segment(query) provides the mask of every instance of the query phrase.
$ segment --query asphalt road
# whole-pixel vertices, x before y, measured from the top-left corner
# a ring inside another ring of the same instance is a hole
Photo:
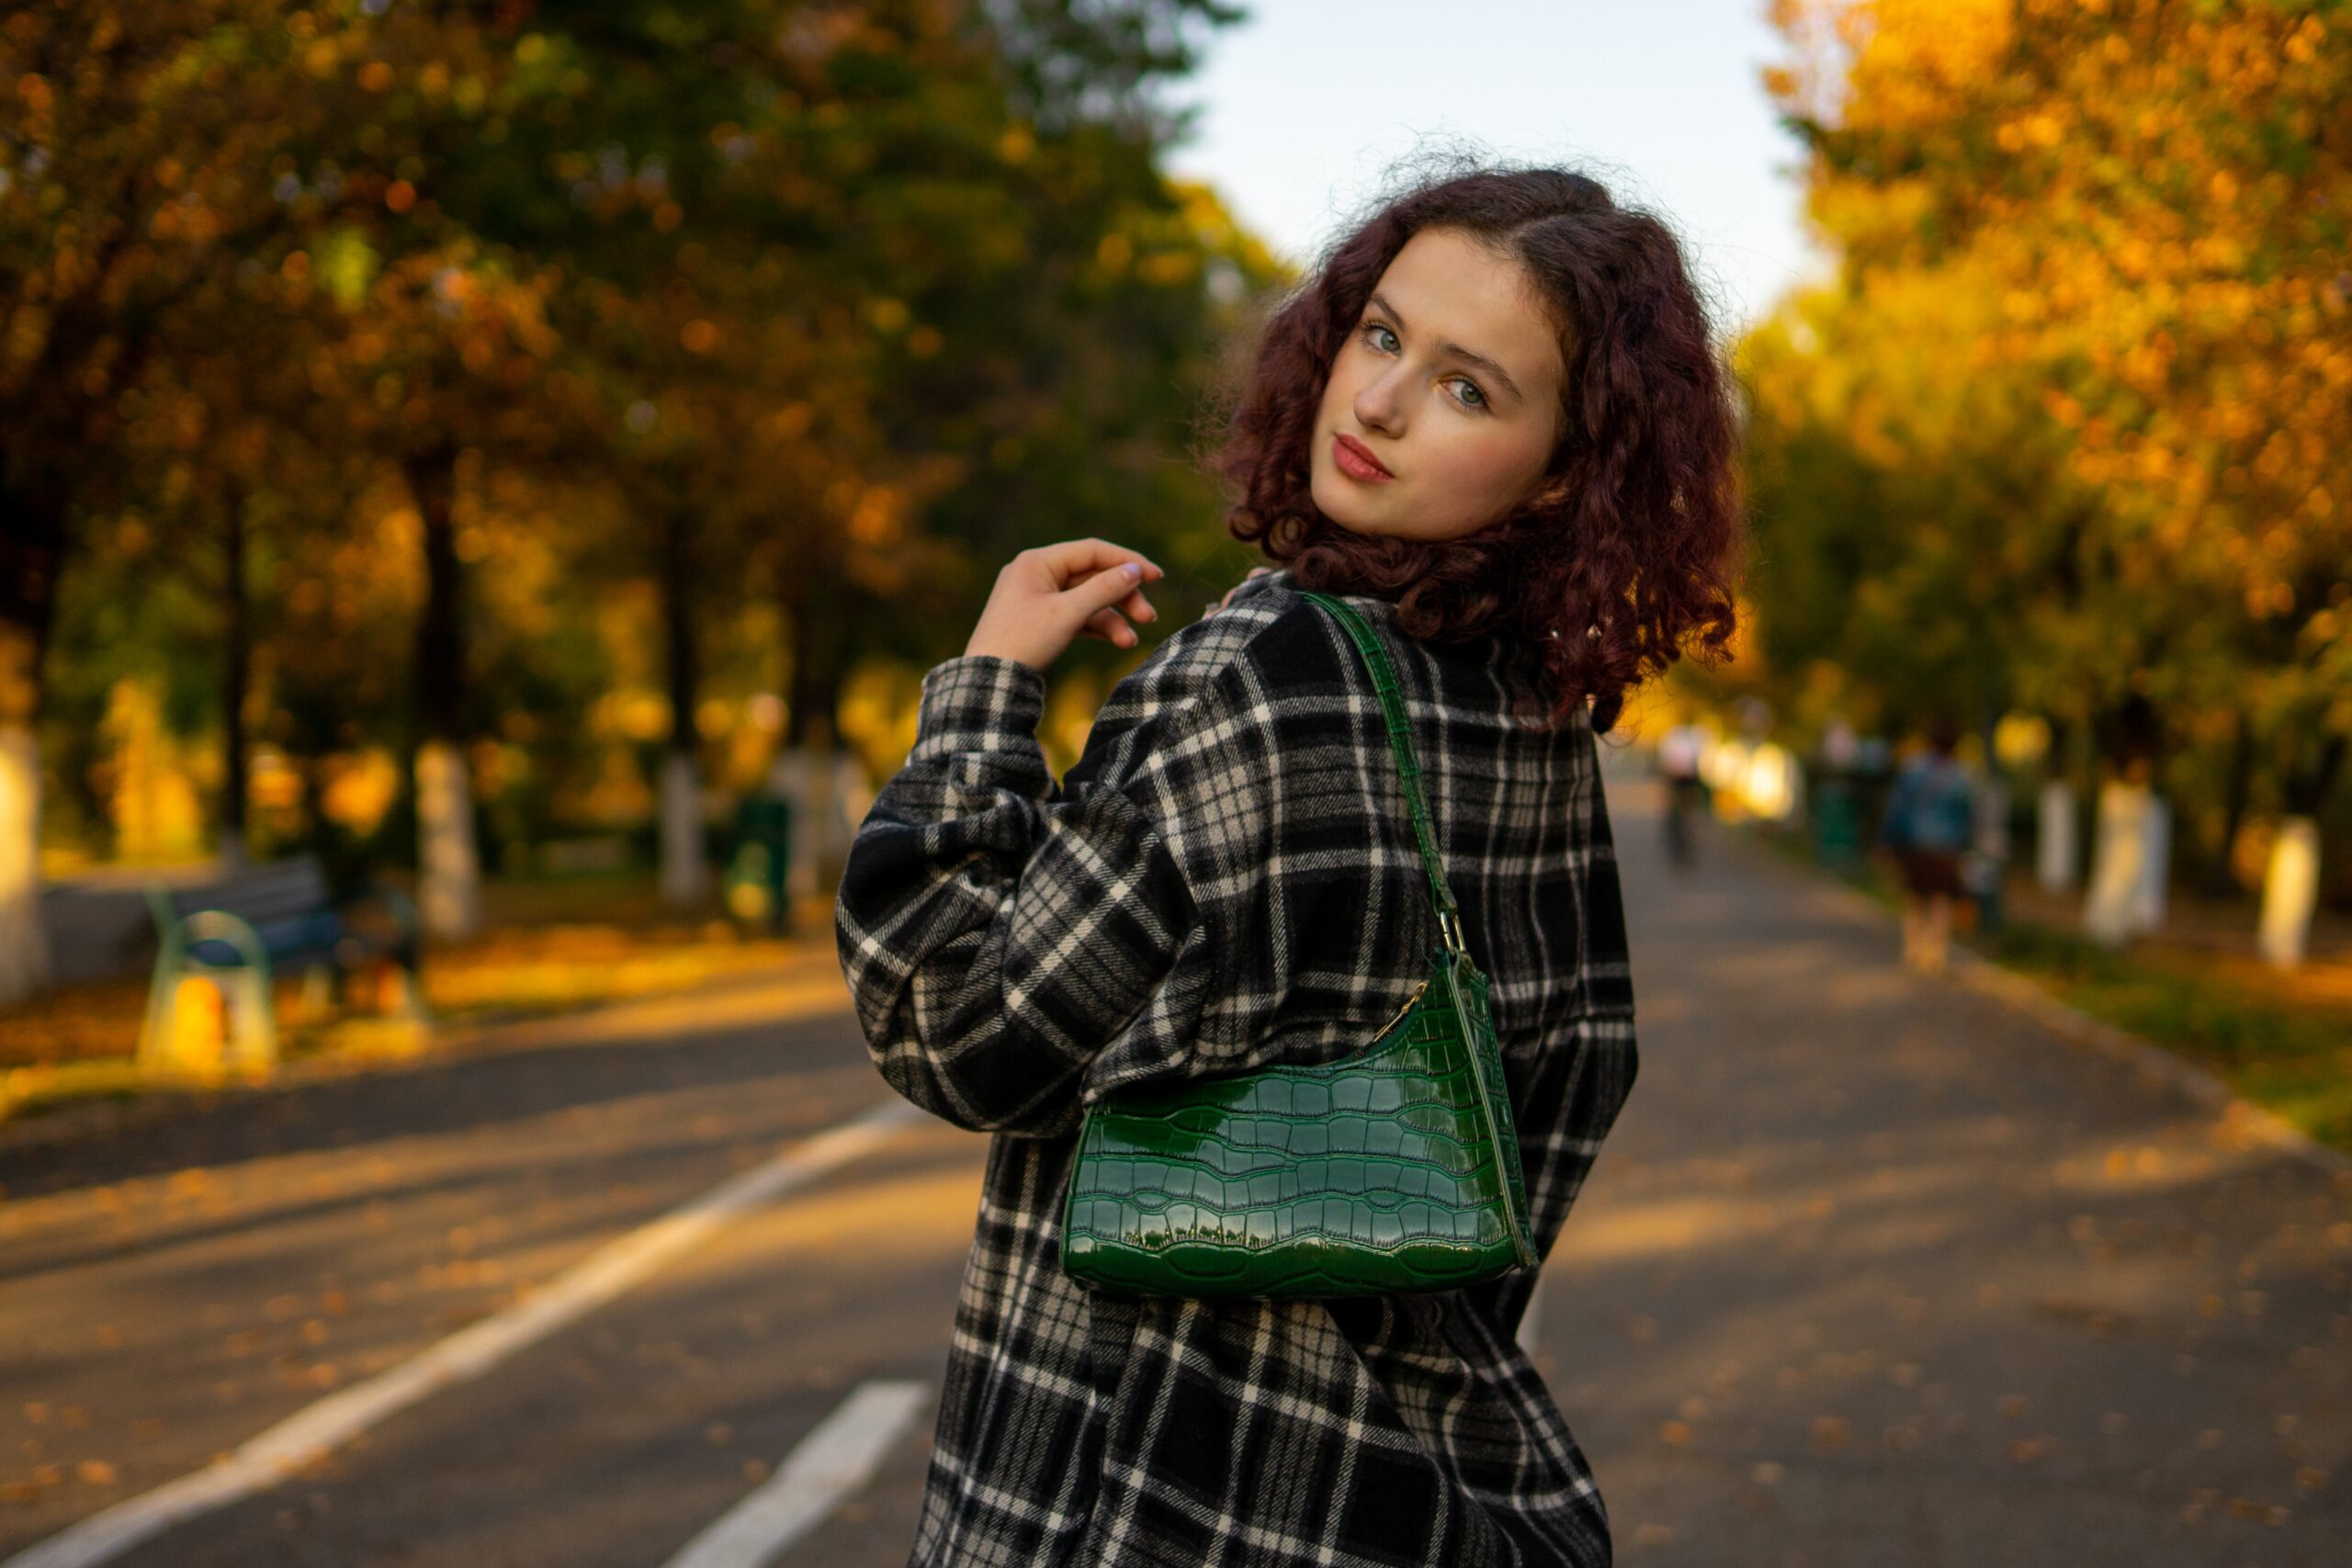
[[[448,1058],[245,1096],[64,1140],[0,1128],[0,1567],[751,1568],[761,1562],[896,1568],[906,1560],[984,1142],[921,1118],[860,1120],[890,1101],[858,1043],[828,939],[780,976],[493,1032]],[[1713,829],[1689,875],[1666,865],[1650,780],[1619,775],[1610,784],[1630,905],[1644,1058],[1641,1079],[1547,1269],[1537,1355],[1596,1470],[1623,1560],[1645,1564],[2346,1565],[2352,1549],[2352,1180],[2248,1138],[2199,1104],[1958,984],[1904,974],[1892,919]]]

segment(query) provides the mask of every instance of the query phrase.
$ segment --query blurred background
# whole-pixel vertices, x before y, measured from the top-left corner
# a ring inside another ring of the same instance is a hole
[[[1434,151],[1577,158],[1678,225],[1741,374],[1758,545],[1737,664],[1655,686],[1625,732],[1692,720],[1782,770],[1746,816],[1816,827],[1804,771],[1856,772],[1829,799],[1837,850],[1908,734],[1940,715],[1992,784],[1987,849],[2059,907],[2093,879],[2103,824],[2143,888],[2137,912],[2091,921],[2112,945],[2165,925],[2167,888],[2290,967],[2352,900],[2352,678],[2346,308],[2341,35],[2322,6],[2088,7],[1733,3],[1630,8],[1497,5],[1435,32],[1407,6],[1227,7],[1216,1],[540,6],[183,4],[17,7],[6,18],[0,156],[7,497],[0,570],[0,999],[12,1066],[123,1054],[120,1010],[153,1002],[157,889],[277,918],[380,888],[436,964],[423,991],[459,1009],[513,991],[471,955],[562,963],[560,913],[593,987],[625,937],[689,965],[822,906],[863,805],[906,751],[922,671],[957,650],[997,567],[1026,545],[1101,532],[1170,566],[1162,613],[1191,615],[1248,570],[1196,458],[1254,322],[1389,175]],[[1045,746],[1058,769],[1132,654],[1086,643],[1056,671]]]
[[[1797,896],[1745,860],[1896,903],[1883,833],[1894,779],[1941,726],[1973,789],[1954,939],[2052,998],[2169,1047],[2321,1144],[2352,1144],[2352,11],[2335,0],[1675,0],[1655,5],[1182,0],[148,1],[26,3],[0,20],[0,1123],[52,1129],[5,1190],[78,1190],[55,1163],[79,1112],[386,1061],[415,1063],[592,1004],[693,997],[832,962],[831,893],[854,826],[910,747],[922,672],[960,650],[999,567],[1029,545],[1101,534],[1161,561],[1160,627],[1193,619],[1250,568],[1198,457],[1264,313],[1399,171],[1461,153],[1572,161],[1677,228],[1738,374],[1754,542],[1732,662],[1676,669],[1631,701],[1606,759],[1638,924],[1719,919],[1707,890],[1747,887],[1722,940],[1768,944]],[[1042,743],[1057,773],[1077,758],[1100,700],[1162,633],[1136,651],[1083,640],[1053,670]],[[121,1481],[32,1460],[28,1496],[62,1520]],[[1664,1040],[1687,1000],[1645,989]],[[2277,1506],[2316,1491],[2306,1452]]]

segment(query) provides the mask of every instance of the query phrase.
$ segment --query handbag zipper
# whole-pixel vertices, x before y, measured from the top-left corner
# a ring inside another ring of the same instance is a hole
[[[1426,992],[1430,981],[1425,976],[1393,1015],[1374,1031],[1372,1039],[1376,1040],[1383,1036],[1409,1012]]]

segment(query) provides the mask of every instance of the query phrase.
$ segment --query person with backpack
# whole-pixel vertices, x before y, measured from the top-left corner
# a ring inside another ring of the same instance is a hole
[[[1904,888],[1904,963],[1917,973],[1942,974],[1946,964],[1954,900],[1965,894],[1961,863],[1973,840],[1973,785],[1955,756],[1959,727],[1941,717],[1928,728],[1928,750],[1906,761],[1897,772],[1880,827],[1878,844],[1895,857]]]

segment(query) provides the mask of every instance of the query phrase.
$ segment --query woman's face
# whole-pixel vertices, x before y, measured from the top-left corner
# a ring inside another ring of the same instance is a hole
[[[1317,410],[1310,462],[1310,496],[1326,517],[1354,533],[1426,539],[1460,537],[1492,523],[1532,496],[1559,436],[1563,364],[1557,340],[1520,264],[1455,230],[1428,229],[1417,232],[1389,263],[1354,330],[1339,352]]]

